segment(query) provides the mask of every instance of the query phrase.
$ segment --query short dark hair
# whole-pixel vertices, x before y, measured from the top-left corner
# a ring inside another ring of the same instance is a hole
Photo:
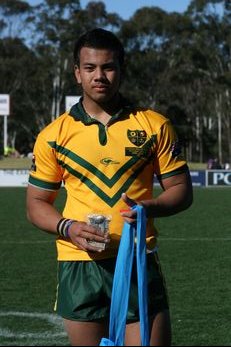
[[[107,30],[100,28],[95,28],[95,29],[88,31],[79,38],[76,42],[74,48],[74,64],[79,65],[80,52],[81,48],[86,47],[98,49],[108,49],[114,51],[118,56],[118,58],[120,66],[122,66],[124,62],[124,48],[120,40],[111,32]]]

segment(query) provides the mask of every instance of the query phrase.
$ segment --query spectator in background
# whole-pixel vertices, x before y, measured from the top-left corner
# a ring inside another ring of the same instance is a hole
[[[208,170],[212,169],[213,164],[213,160],[214,159],[210,158],[207,163],[207,168]]]
[[[217,158],[213,159],[209,159],[207,163],[207,169],[209,170],[213,170],[222,169],[222,166]]]
[[[212,169],[222,169],[222,167],[218,159],[216,157],[213,161],[212,165]]]

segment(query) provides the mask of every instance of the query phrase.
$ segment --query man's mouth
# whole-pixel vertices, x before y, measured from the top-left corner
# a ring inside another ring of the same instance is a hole
[[[97,91],[104,91],[108,89],[108,87],[109,86],[100,84],[98,85],[94,85],[93,88],[94,89]]]

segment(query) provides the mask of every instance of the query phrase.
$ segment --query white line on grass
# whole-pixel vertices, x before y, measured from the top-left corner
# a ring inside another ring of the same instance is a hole
[[[22,333],[16,333],[12,332],[7,329],[1,329],[0,327],[0,337],[7,338],[28,339],[35,338],[41,340],[41,339],[45,339],[46,340],[51,338],[52,336],[52,339],[58,337],[66,337],[66,335],[64,332],[56,333],[49,332],[35,333],[28,333],[30,332]]]
[[[63,319],[58,316],[59,315],[48,313],[42,313],[30,312],[12,311],[0,311],[0,317],[12,316],[21,317],[35,318],[44,319],[48,321],[50,323],[55,325],[59,323]]]
[[[62,323],[62,318],[55,314],[30,312],[8,311],[0,311],[0,317],[14,317],[35,319],[39,319],[44,320],[53,325],[55,330],[49,328],[49,331],[37,332],[38,333],[24,332],[22,333],[18,332],[14,332],[13,329],[3,328],[0,327],[0,337],[6,338],[25,339],[46,339],[65,337],[67,336],[63,328]]]

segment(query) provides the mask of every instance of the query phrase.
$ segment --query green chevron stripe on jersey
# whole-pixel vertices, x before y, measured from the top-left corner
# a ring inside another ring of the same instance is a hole
[[[111,207],[114,206],[121,197],[121,194],[128,189],[140,173],[149,162],[147,161],[143,162],[141,166],[138,168],[136,170],[126,181],[115,194],[111,197],[106,194],[106,193],[90,180],[90,179],[79,172],[75,170],[70,166],[62,161],[58,160],[58,163],[64,168],[71,174],[79,179],[85,184],[98,196],[106,203]]]
[[[49,145],[59,153],[64,155],[87,170],[98,178],[105,184],[110,188],[126,173],[128,169],[129,169],[140,160],[140,156],[135,156],[128,160],[111,178],[108,178],[103,172],[87,161],[68,149],[59,145],[58,146],[56,142],[49,142]],[[147,143],[143,146],[144,150],[149,147],[152,146],[156,138],[154,135]],[[145,157],[145,162],[150,160],[150,156],[146,158]]]

